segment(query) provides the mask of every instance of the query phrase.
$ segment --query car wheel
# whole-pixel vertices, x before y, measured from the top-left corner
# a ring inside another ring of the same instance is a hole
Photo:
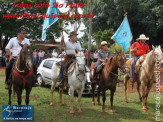
[[[37,80],[39,84],[39,86],[44,86],[45,84],[45,82],[43,80],[41,75],[38,75],[37,78]]]

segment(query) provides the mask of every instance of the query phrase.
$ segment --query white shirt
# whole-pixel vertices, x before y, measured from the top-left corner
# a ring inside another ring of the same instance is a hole
[[[67,41],[65,41],[66,49],[66,53],[69,54],[75,54],[75,50],[82,50],[81,46],[79,41],[77,41],[74,43],[73,43],[69,40]]]
[[[59,55],[58,54],[57,52],[53,52],[52,55],[53,58],[55,58]]]
[[[19,41],[18,42],[17,37],[14,37],[10,39],[9,42],[5,48],[5,49],[9,49],[11,52],[13,57],[14,56],[18,56],[22,48],[18,43]],[[22,44],[26,44],[30,45],[29,39],[25,38],[24,39],[21,43]]]

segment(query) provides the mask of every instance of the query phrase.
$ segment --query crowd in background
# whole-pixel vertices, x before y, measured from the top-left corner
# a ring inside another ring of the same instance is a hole
[[[43,60],[47,58],[59,58],[63,57],[62,58],[66,55],[65,51],[60,51],[56,49],[50,50],[45,51],[40,49],[41,50],[38,50],[34,49],[32,56],[32,61],[35,66],[39,66],[39,65],[42,61]],[[1,50],[0,49],[0,58],[1,66],[7,64],[7,63],[9,59],[9,57],[4,53],[3,55]],[[96,51],[94,52],[90,52],[90,63],[95,62],[97,61],[98,57],[98,52]],[[88,55],[88,51],[86,51],[85,54],[86,63],[87,63]]]

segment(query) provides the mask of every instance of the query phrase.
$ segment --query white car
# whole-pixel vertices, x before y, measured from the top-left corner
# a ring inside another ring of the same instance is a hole
[[[37,70],[37,80],[40,86],[45,86],[43,85],[47,84],[51,85],[52,83],[51,75],[52,73],[52,67],[54,63],[54,62],[58,62],[61,61],[61,58],[47,58],[49,59],[44,59],[39,66]],[[90,77],[90,70],[86,65],[86,74],[87,80],[84,92],[82,93],[85,94],[92,94],[91,84]],[[57,82],[56,85],[57,88],[59,83],[59,82]],[[63,61],[63,58],[62,59]]]

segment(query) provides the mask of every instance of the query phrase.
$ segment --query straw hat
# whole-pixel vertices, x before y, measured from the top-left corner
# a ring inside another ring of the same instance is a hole
[[[70,37],[74,35],[79,35],[75,32],[77,31],[74,31],[70,32],[69,38]]]
[[[145,40],[149,40],[149,37],[147,37],[143,34],[142,34],[139,36],[140,37],[135,40],[142,40],[140,39]]]
[[[102,41],[101,44],[101,46],[106,45],[107,45],[109,44],[105,41]]]

